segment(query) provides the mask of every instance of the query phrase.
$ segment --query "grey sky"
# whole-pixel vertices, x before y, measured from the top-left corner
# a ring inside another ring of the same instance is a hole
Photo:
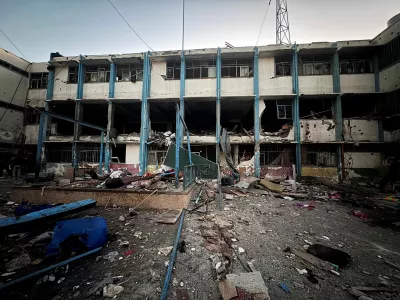
[[[20,49],[30,61],[48,61],[50,52],[58,51],[63,55],[122,53],[142,52],[148,49],[134,34],[106,0],[0,0],[0,27]],[[386,28],[386,23],[391,17],[400,12],[400,0],[287,0],[288,4],[290,28],[292,40],[298,43],[360,39],[371,39]],[[185,48],[225,47],[223,42],[227,41],[236,46],[254,46],[269,0],[186,0],[185,25]],[[181,49],[182,28],[182,0],[111,0],[114,4],[145,41],[155,50]],[[258,45],[275,44],[275,0],[272,1]],[[4,36],[0,34],[0,46],[18,55],[17,51]]]

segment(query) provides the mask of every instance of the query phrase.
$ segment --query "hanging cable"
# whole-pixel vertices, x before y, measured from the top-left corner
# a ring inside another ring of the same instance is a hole
[[[0,31],[7,39],[18,51],[26,60],[28,60],[27,58],[20,50],[12,41],[4,32],[4,31],[0,29]]]
[[[271,3],[271,0],[269,0],[268,6],[264,16],[264,18],[262,22],[261,26],[257,39],[255,46],[256,47],[259,41],[260,36],[264,25],[264,23],[266,19],[267,14]]]
[[[110,0],[107,0],[113,7],[116,11],[129,27],[142,42],[152,51],[155,52],[139,35],[128,22],[122,15],[115,6]]]

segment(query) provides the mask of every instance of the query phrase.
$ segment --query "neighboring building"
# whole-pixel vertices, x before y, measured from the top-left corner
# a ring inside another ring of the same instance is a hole
[[[254,157],[254,167],[247,171],[263,176],[291,176],[292,165],[296,165],[296,172],[301,175],[342,177],[342,170],[352,169],[351,176],[375,174],[386,157],[398,153],[395,143],[400,140],[400,21],[392,20],[390,26],[372,40],[325,42],[287,46],[279,45],[225,49],[201,49],[193,50],[111,55],[90,55],[67,57],[53,54],[48,64],[33,64],[27,69],[29,63],[21,60],[17,66],[30,74],[29,91],[27,77],[18,102],[22,108],[25,98],[22,91],[28,92],[27,101],[32,105],[107,128],[112,138],[109,147],[113,159],[129,165],[130,169],[138,172],[140,162],[143,170],[146,163],[144,157],[147,151],[147,170],[160,165],[168,148],[151,144],[144,147],[148,131],[176,131],[175,102],[181,102],[181,112],[190,131],[191,150],[213,161],[225,162],[223,155],[218,155],[216,134],[219,124],[230,132],[233,159],[236,164]],[[98,131],[63,121],[48,119],[45,145],[48,167],[62,173],[64,167],[71,164],[74,148],[79,162],[95,163],[99,161],[100,136]],[[31,112],[25,118],[26,145],[37,143],[39,117]]]

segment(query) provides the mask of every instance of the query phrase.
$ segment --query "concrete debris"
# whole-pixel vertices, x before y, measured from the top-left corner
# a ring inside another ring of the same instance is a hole
[[[109,284],[103,288],[103,297],[108,298],[113,298],[119,294],[124,291],[124,288],[121,286],[113,284]]]
[[[158,254],[161,255],[168,256],[171,252],[173,248],[172,246],[168,246],[168,247],[159,248],[158,250]]]
[[[121,241],[119,245],[119,247],[125,247],[125,248],[129,247],[130,244],[129,241]]]
[[[249,272],[251,273],[228,274],[226,276],[226,280],[224,280],[219,284],[219,288],[222,296],[224,300],[232,299],[232,294],[236,293],[237,297],[237,292],[236,288],[241,289],[250,294],[257,297],[254,299],[263,300],[270,300],[267,287],[264,281],[260,272]]]
[[[119,218],[119,221],[124,222],[126,219],[122,214]]]
[[[234,199],[234,195],[230,194],[225,194],[225,199],[228,200],[233,200]]]
[[[35,238],[30,241],[29,243],[30,245],[34,245],[34,244],[42,242],[46,242],[50,241],[53,237],[53,232],[46,232],[42,234],[41,234]]]
[[[31,259],[29,255],[30,254],[23,252],[20,256],[13,259],[5,264],[5,269],[6,269],[8,273],[13,272],[22,268],[26,267],[31,264]]]
[[[112,251],[114,252],[109,252],[108,254],[103,256],[103,259],[108,260],[110,262],[114,262],[116,259],[118,255],[118,252],[116,251]]]
[[[242,247],[238,247],[238,253],[241,254],[245,253],[245,251]]]

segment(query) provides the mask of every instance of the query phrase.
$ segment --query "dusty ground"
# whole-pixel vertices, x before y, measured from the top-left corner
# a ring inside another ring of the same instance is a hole
[[[216,273],[209,258],[214,252],[205,248],[213,249],[203,236],[206,229],[226,228],[236,241],[231,243],[233,248],[242,247],[246,252],[238,256],[243,262],[252,261],[256,269],[260,271],[268,288],[271,299],[354,299],[346,289],[351,286],[377,286],[379,275],[388,277],[387,281],[396,288],[400,285],[400,272],[384,263],[385,258],[400,264],[400,232],[371,225],[351,215],[352,208],[336,200],[315,201],[315,210],[294,206],[298,201],[290,201],[267,196],[247,196],[224,202],[224,211],[219,211],[215,202],[210,205],[209,216],[191,213],[186,213],[181,239],[186,242],[186,253],[178,253],[174,273],[171,282],[169,299],[177,299],[177,289],[187,289],[190,299],[220,299]],[[1,299],[85,299],[89,292],[106,278],[111,277],[124,276],[113,280],[125,288],[116,299],[159,299],[166,271],[165,263],[170,257],[158,254],[159,248],[173,245],[178,224],[171,225],[157,224],[156,219],[163,213],[146,211],[140,211],[139,215],[130,217],[123,222],[119,221],[120,215],[129,213],[127,208],[110,208],[98,207],[79,213],[73,217],[94,216],[102,216],[106,218],[110,233],[114,235],[106,247],[98,254],[70,264],[67,274],[64,269],[53,272],[56,277],[55,282],[38,284],[36,279],[14,288],[11,294],[0,296]],[[340,270],[339,276],[317,269],[302,260],[283,251],[288,246],[302,250],[306,243],[304,240],[337,248],[339,244],[344,245],[340,249],[350,254],[353,258],[352,263],[345,269]],[[225,247],[232,255],[232,265],[228,269],[230,273],[247,272],[229,247]],[[298,273],[295,268],[309,268],[317,275],[318,284],[311,283],[305,276]],[[11,180],[0,179],[1,201],[7,201]],[[400,299],[399,293],[367,293],[374,299]],[[119,251],[114,263],[102,257],[113,251]],[[278,287],[279,282],[284,282],[292,290],[288,295]],[[0,214],[9,214],[13,211],[9,206],[1,205]],[[120,241],[127,241],[131,244],[126,248],[119,247]],[[101,299],[101,295],[93,294],[86,299]],[[137,251],[129,256],[122,255],[130,249]],[[317,199],[309,199],[301,202],[306,203]],[[60,278],[65,278],[60,284],[56,283]],[[141,238],[137,237],[137,232],[142,232]],[[363,209],[367,214],[374,212]]]
[[[205,249],[201,228],[212,228],[216,220],[232,221],[234,237],[238,241],[231,243],[246,250],[239,256],[244,263],[253,260],[255,268],[261,272],[268,287],[271,299],[355,299],[346,291],[349,286],[378,286],[378,275],[387,276],[389,283],[396,287],[400,285],[399,271],[383,263],[384,258],[400,263],[400,236],[398,232],[378,227],[373,227],[350,214],[352,208],[333,201],[315,202],[315,210],[294,206],[298,201],[290,201],[267,196],[236,197],[231,201],[225,201],[224,210],[219,212],[214,205],[212,211],[214,218],[204,218],[196,214],[187,214],[183,234],[189,250],[194,249],[178,255],[176,275],[178,282],[184,282],[184,287],[188,289],[191,299],[219,299],[219,292],[216,280],[216,273],[209,258],[213,253]],[[350,266],[340,271],[340,276],[316,269],[309,264],[283,251],[287,246],[301,250],[306,244],[304,240],[329,246],[339,249],[338,244],[344,245],[340,249],[350,254],[353,260]],[[317,285],[312,283],[304,276],[298,273],[295,268],[310,268],[319,276]],[[399,293],[368,293],[374,299],[400,299]],[[234,259],[231,273],[247,272],[238,260]],[[287,294],[277,286],[280,282],[284,282],[291,289],[291,293]],[[178,286],[171,292],[175,294]],[[321,237],[326,236],[328,240]]]

